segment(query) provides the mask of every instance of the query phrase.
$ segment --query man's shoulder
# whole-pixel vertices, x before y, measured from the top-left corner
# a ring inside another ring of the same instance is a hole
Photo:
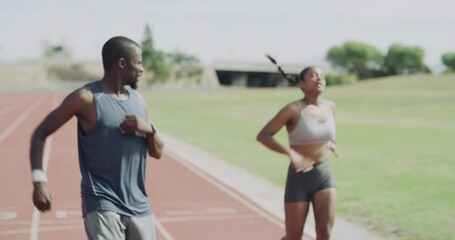
[[[134,94],[137,97],[141,103],[145,104],[145,100],[141,93],[135,89],[128,87],[130,93]]]
[[[92,103],[94,94],[92,89],[91,86],[93,83],[89,83],[77,89],[70,93],[67,97],[68,100],[81,102],[84,103]]]

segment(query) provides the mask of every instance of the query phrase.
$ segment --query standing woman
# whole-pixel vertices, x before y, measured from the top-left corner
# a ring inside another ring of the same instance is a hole
[[[295,83],[304,92],[304,97],[285,106],[267,123],[257,136],[257,140],[271,150],[288,156],[290,160],[285,191],[285,217],[286,235],[282,240],[301,240],[305,223],[309,210],[310,203],[312,204],[315,218],[317,239],[321,240],[330,239],[333,225],[334,225],[337,193],[328,162],[328,156],[331,150],[338,159],[335,143],[335,103],[322,99],[321,94],[326,89],[326,82],[322,70],[313,66],[305,68],[296,79],[289,77],[278,65],[278,70],[289,80]],[[273,137],[283,126],[286,126],[290,147],[286,147]],[[270,60],[276,64],[274,59],[268,56]]]

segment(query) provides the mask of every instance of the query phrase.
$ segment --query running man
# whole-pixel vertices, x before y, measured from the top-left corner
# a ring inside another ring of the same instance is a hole
[[[44,212],[51,208],[52,199],[48,188],[46,175],[43,169],[43,151],[46,138],[76,115],[78,124],[77,133],[80,171],[82,176],[81,186],[82,208],[87,239],[116,239],[155,240],[155,229],[150,205],[145,189],[146,158],[147,153],[152,157],[157,159],[161,157],[164,146],[148,116],[148,112],[144,99],[136,90],[138,79],[143,72],[141,48],[137,43],[125,37],[118,36],[110,39],[104,44],[102,51],[102,58],[104,70],[104,75],[102,79],[88,84],[70,93],[56,109],[51,112],[39,125],[34,132],[31,139],[30,156],[33,185],[33,202],[37,209]]]

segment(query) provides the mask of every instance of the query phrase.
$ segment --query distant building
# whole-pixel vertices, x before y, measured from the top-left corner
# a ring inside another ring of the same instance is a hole
[[[250,63],[219,61],[211,63],[208,67],[214,70],[218,79],[219,84],[222,86],[256,87],[265,87],[288,86],[291,84],[276,70],[278,69],[271,63]],[[290,75],[298,75],[302,69],[302,67],[293,65],[282,65],[283,70]]]

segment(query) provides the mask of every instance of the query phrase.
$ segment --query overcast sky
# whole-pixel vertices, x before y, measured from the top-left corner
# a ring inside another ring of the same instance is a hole
[[[179,50],[197,56],[205,63],[221,60],[265,62],[264,53],[270,53],[282,62],[302,64],[322,64],[328,49],[349,40],[359,41],[373,45],[384,53],[391,44],[396,43],[422,47],[425,51],[425,60],[428,65],[433,67],[441,65],[440,58],[444,52],[455,52],[455,0],[447,0],[277,0],[150,0],[128,1],[99,0],[0,0],[0,61],[12,61],[41,58],[43,51],[43,43],[63,44],[69,48],[75,60],[101,60],[100,54],[103,43],[109,38],[116,35],[124,35],[138,42],[143,40],[145,24],[150,24],[156,48],[165,51]]]

